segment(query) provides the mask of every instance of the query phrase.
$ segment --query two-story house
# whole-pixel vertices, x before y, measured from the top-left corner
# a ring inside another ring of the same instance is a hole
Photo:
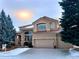
[[[30,25],[27,25],[19,27],[20,29],[20,34],[19,32],[18,36],[16,40],[16,44],[18,45],[19,43],[21,46],[25,46],[24,45],[25,42],[29,42],[32,43],[33,47],[38,48],[67,48],[72,47],[72,45],[68,43],[65,43],[61,41],[61,37],[60,33],[61,29],[59,23],[59,21],[48,17],[47,16],[43,16],[45,17],[42,17],[38,19]]]

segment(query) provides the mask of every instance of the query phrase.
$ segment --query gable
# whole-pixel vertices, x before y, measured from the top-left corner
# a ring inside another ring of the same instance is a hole
[[[44,22],[42,23],[47,22],[52,22],[57,21],[57,20],[50,18],[46,16],[45,16],[43,17],[42,17],[38,19],[34,22],[31,24],[35,24],[39,22]]]

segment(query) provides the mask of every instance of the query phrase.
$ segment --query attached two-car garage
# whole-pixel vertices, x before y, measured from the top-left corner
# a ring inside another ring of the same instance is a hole
[[[32,44],[34,48],[62,48],[67,49],[73,46],[72,45],[72,44],[65,43],[62,41],[61,40],[61,36],[59,34],[52,32],[36,32],[38,33],[33,33],[32,39],[33,37],[32,42]]]
[[[33,47],[38,48],[54,48],[55,45],[56,47],[56,33],[52,32],[36,32],[38,33],[33,33],[33,35],[32,39],[33,37],[32,41]]]
[[[35,42],[34,45],[35,47],[40,48],[54,48],[54,40],[52,39],[35,39],[34,42]]]

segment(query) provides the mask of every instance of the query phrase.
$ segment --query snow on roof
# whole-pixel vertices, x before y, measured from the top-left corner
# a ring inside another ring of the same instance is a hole
[[[35,26],[32,25],[31,26],[27,26],[24,28],[33,28]]]
[[[21,26],[18,28],[23,29],[27,29],[35,27],[31,24],[29,25]]]

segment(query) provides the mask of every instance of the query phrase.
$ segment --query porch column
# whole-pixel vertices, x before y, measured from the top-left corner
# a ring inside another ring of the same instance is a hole
[[[25,40],[25,35],[23,31],[21,34],[21,45],[23,48]]]
[[[15,41],[15,45],[18,46],[18,43],[19,39],[17,34]]]

